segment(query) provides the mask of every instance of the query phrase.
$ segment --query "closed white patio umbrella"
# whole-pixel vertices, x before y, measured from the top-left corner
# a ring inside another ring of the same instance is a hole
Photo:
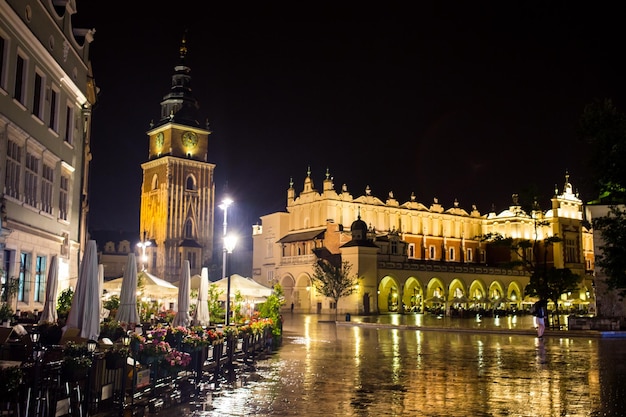
[[[193,319],[193,324],[201,326],[208,326],[210,323],[210,315],[208,305],[208,293],[209,287],[208,268],[204,267],[201,272],[201,277],[196,308]]]
[[[189,260],[183,260],[183,267],[181,271],[181,276],[178,292],[178,310],[172,322],[172,326],[181,326],[186,327],[191,324],[191,318],[189,314],[190,298],[190,283],[191,277]]]
[[[68,317],[64,331],[73,328],[80,329],[79,337],[86,339],[98,340],[100,332],[100,312],[98,308],[100,304],[99,284],[96,241],[90,239],[87,243],[80,267],[80,270],[75,291],[72,300],[71,308]]]
[[[116,315],[116,319],[118,322],[126,324],[130,329],[140,322],[137,306],[137,300],[136,296],[137,290],[137,267],[135,255],[134,253],[129,253],[126,267],[123,278],[122,285],[120,292],[120,305]]]
[[[57,255],[53,255],[50,264],[46,284],[45,301],[42,313],[38,324],[49,322],[50,323],[55,323],[58,319],[56,307],[58,283],[58,260]]]

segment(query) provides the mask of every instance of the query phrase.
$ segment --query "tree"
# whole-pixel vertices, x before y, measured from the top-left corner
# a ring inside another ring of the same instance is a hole
[[[318,259],[314,264],[313,279],[313,283],[316,290],[324,296],[333,299],[335,306],[335,317],[336,321],[338,312],[336,307],[339,299],[351,295],[356,289],[356,285],[358,282],[358,278],[349,276],[352,266],[348,261],[344,261],[339,264],[335,264],[325,259]]]
[[[272,332],[274,336],[273,341],[275,347],[281,343],[282,337],[282,317],[280,313],[281,307],[285,304],[284,291],[281,285],[277,283],[274,286],[272,294],[266,299],[266,301],[259,305],[259,317],[269,318],[272,320],[273,326]]]
[[[595,266],[602,268],[607,277],[605,281],[609,290],[617,290],[620,296],[626,295],[626,229],[626,212],[622,209],[626,203],[626,164],[622,161],[626,160],[626,116],[615,107],[610,99],[594,101],[585,107],[579,123],[578,136],[589,147],[587,164],[590,172],[591,181],[598,197],[590,204],[604,204],[609,205],[609,210],[606,216],[592,219],[592,227],[600,232],[603,242],[595,256]]]
[[[2,279],[2,283],[0,287],[0,302],[6,302],[6,303],[10,302],[12,297],[17,293],[19,285],[19,280],[15,277],[7,277],[4,270],[0,267],[0,278]]]
[[[603,240],[604,245],[600,247],[600,253],[595,253],[595,265],[603,269],[607,277],[606,282],[608,289],[617,290],[622,298],[626,295],[626,211],[617,206],[610,206],[607,216],[592,219],[593,227],[599,231]]]
[[[626,201],[626,166],[623,162],[626,158],[626,116],[615,107],[610,99],[598,99],[587,105],[583,111],[578,128],[578,138],[587,148],[584,153],[586,167],[589,171],[587,176],[591,195],[600,197],[604,201],[610,200],[611,203]]]
[[[540,227],[549,226],[549,222],[545,220],[536,199],[534,199],[532,205],[527,206],[525,211],[521,206],[517,206],[517,195],[514,195],[514,200],[519,211],[518,216],[526,216],[533,220],[534,232],[534,239],[514,239],[510,237],[506,238],[499,234],[491,233],[483,236],[481,240],[489,242],[495,246],[506,246],[512,253],[510,262],[506,266],[510,268],[520,268],[530,273],[530,279],[525,289],[525,294],[554,302],[558,319],[558,301],[561,294],[577,290],[582,278],[567,268],[556,268],[548,264],[550,250],[554,244],[563,240],[555,235],[542,239],[538,239]],[[531,212],[530,217],[525,213]]]
[[[212,284],[209,286],[208,297],[208,305],[210,317],[212,323],[216,323],[218,317],[225,317],[225,310],[221,306],[219,299],[220,295],[224,293],[224,291],[219,289],[216,284]]]

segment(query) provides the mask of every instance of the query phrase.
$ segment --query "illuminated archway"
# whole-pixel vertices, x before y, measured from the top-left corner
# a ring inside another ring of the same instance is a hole
[[[424,292],[421,283],[414,277],[409,277],[405,283],[403,294],[403,302],[406,307],[405,312],[423,312]]]
[[[430,280],[427,285],[426,293],[426,297],[424,301],[424,312],[428,311],[440,314],[445,312],[447,295],[446,291],[446,287],[441,279],[435,277]]]
[[[297,311],[306,312],[310,312],[312,307],[312,300],[314,292],[314,288],[312,286],[312,281],[310,277],[306,274],[300,274],[297,279],[293,294],[294,306]]]
[[[380,282],[378,289],[378,306],[379,312],[396,312],[400,311],[400,298],[399,287],[395,279],[390,276],[385,276]]]
[[[293,300],[293,294],[295,286],[295,281],[293,277],[289,274],[284,276],[280,279],[279,283],[282,287],[285,298],[285,306],[282,308],[289,308]]]

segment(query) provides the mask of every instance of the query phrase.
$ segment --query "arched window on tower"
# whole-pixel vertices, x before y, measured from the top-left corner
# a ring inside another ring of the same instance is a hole
[[[191,219],[187,219],[185,223],[184,232],[184,238],[194,238],[194,232],[193,223]]]
[[[151,190],[157,190],[158,188],[158,175],[155,174],[154,176],[153,174],[151,186]]]
[[[187,178],[185,187],[187,191],[195,191],[197,188],[195,179],[193,175],[189,175]]]

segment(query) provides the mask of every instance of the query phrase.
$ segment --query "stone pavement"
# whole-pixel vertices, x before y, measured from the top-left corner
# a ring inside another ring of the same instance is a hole
[[[503,333],[536,336],[536,328],[534,324],[534,317],[528,315],[495,317],[482,317],[472,316],[463,318],[416,314],[382,314],[384,315],[361,316],[340,316],[337,325],[348,325],[396,328],[402,328],[408,330],[437,331],[447,331],[477,333]],[[544,333],[544,337],[556,336],[606,338],[626,338],[626,331],[571,330],[567,330],[567,316],[561,316],[561,326],[547,326]]]
[[[626,332],[575,331],[548,329],[543,341],[538,341],[531,316],[491,318],[452,318],[418,315],[349,316],[311,315],[286,313],[285,318],[285,345],[250,369],[239,369],[237,381],[205,392],[206,396],[191,403],[169,408],[151,417],[175,414],[182,416],[276,416],[289,415],[326,416],[330,415],[355,416],[405,415],[434,417],[471,416],[622,416],[621,405],[626,401],[626,390],[619,381],[626,378],[623,362]],[[412,374],[417,386],[404,379]]]

